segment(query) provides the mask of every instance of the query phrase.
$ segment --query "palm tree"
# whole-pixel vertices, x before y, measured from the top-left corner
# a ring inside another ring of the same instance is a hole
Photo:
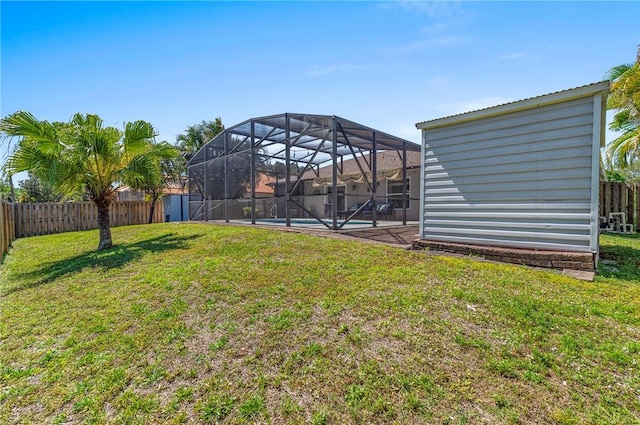
[[[178,149],[182,152],[187,162],[191,159],[191,157],[203,147],[205,143],[212,139],[224,130],[224,124],[223,126],[220,116],[213,121],[203,121],[199,124],[194,125],[187,127],[185,133],[181,134],[176,137]]]
[[[68,123],[42,121],[36,119],[30,112],[20,111],[6,117],[0,121],[0,128],[5,138],[20,137],[17,144],[4,166],[4,172],[10,175],[23,171],[27,171],[47,182],[62,194],[70,195],[79,191],[86,192],[97,207],[100,239],[98,251],[112,246],[112,241],[109,222],[109,207],[119,185],[126,184],[134,186],[158,174],[160,160],[175,156],[175,149],[166,143],[154,144],[155,130],[150,123],[143,121],[127,122],[123,131],[113,127],[103,127],[103,121],[95,114],[75,114]]]
[[[167,149],[172,149],[174,158],[169,159],[165,158],[158,161],[154,166],[155,170],[151,172],[141,180],[130,184],[131,189],[135,189],[143,191],[147,196],[150,201],[150,206],[148,220],[148,224],[152,224],[156,203],[162,195],[164,189],[169,187],[171,183],[180,182],[180,177],[175,174],[176,170],[175,163],[181,159],[177,149],[170,145],[165,140],[160,144],[165,144]]]
[[[607,77],[611,81],[610,92],[607,102],[607,109],[614,109],[618,111],[609,126],[610,130],[622,132],[623,134],[610,143],[606,151],[606,161],[610,169],[618,168],[622,169],[627,168],[640,159],[640,47],[639,45],[635,63],[616,66],[607,72]]]

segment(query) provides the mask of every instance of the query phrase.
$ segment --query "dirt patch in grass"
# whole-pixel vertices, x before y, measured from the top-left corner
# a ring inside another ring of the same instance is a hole
[[[289,227],[262,225],[250,225],[234,223],[216,223],[215,225],[240,227],[259,228],[285,232],[289,232],[310,235],[326,238],[345,240],[351,240],[372,243],[379,243],[402,248],[409,248],[414,240],[419,238],[419,225],[391,226],[334,231],[326,229],[313,229],[301,227]]]

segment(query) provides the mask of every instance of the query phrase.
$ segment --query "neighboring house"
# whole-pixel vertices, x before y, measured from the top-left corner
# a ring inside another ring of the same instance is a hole
[[[170,183],[163,190],[162,202],[163,204],[163,209],[165,217],[165,221],[188,221],[188,204],[189,196],[188,189],[185,184],[179,183]]]
[[[275,177],[265,174],[260,174],[257,179],[257,182],[255,186],[255,194],[256,198],[266,198],[273,197],[275,193],[276,187],[278,185],[278,181]],[[247,194],[248,198],[250,195],[250,191]]]
[[[116,191],[116,201],[142,201],[146,200],[146,195],[143,191],[137,190],[133,190],[127,186],[120,186]],[[188,189],[185,184],[179,183],[170,183],[164,187],[162,191],[162,195],[188,195]]]
[[[116,201],[145,201],[145,196],[144,192],[137,190],[133,190],[127,186],[121,186],[116,191]]]
[[[181,221],[188,220],[188,203],[189,193],[187,188],[182,183],[170,183],[163,189],[161,199],[162,204],[165,217],[165,221]],[[124,185],[116,190],[116,201],[146,201],[146,194],[142,191],[134,190]]]
[[[185,183],[170,183],[164,187],[162,191],[163,195],[181,195],[188,194],[188,188],[185,180]]]

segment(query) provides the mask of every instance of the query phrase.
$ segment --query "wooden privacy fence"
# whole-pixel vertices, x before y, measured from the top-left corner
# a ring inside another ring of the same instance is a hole
[[[634,224],[634,230],[637,230],[640,217],[640,184],[630,184],[615,182],[600,182],[599,215],[602,217],[608,217],[611,212],[625,212],[627,219],[627,223]]]
[[[0,251],[1,249],[0,260],[4,254],[7,253],[11,244],[16,238],[14,216],[14,205],[6,202],[0,201]]]
[[[82,202],[78,203],[21,203],[13,204],[15,211],[15,238],[93,229],[97,228],[97,208],[93,202]],[[138,224],[147,224],[150,210],[150,201],[122,201],[111,203],[110,208],[110,227]],[[155,208],[153,222],[164,222],[162,201],[157,201]]]

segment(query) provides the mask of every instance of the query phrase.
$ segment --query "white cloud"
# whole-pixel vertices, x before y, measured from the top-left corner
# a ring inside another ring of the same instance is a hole
[[[443,22],[439,22],[421,28],[421,32],[428,35],[441,34],[445,33],[450,29],[451,25]]]
[[[455,80],[455,79],[449,76],[445,75],[436,75],[428,78],[426,83],[432,88],[444,88],[451,87]]]
[[[499,56],[498,60],[503,60],[507,61],[512,60],[519,59],[523,58],[527,56],[527,54],[522,52],[518,52],[516,53],[506,54]]]
[[[504,61],[525,60],[536,61],[540,60],[543,56],[539,54],[537,55],[532,55],[528,53],[522,52],[516,52],[514,53],[499,55],[498,60]]]
[[[425,14],[432,18],[449,18],[460,14],[462,1],[434,1],[412,0],[407,1],[401,1],[393,2],[404,9],[416,13]]]
[[[392,47],[384,49],[382,53],[389,54],[407,54],[416,51],[434,48],[452,47],[453,46],[464,44],[466,40],[464,37],[456,35],[444,35],[438,36],[426,40],[416,41],[400,46]]]
[[[414,42],[401,46],[387,48],[383,50],[383,53],[388,54],[401,54],[408,53],[425,48],[427,44],[423,41],[417,41],[419,42]]]
[[[395,7],[399,7],[409,12],[427,15],[427,19],[420,18],[428,23],[421,27],[417,39],[397,46],[387,48],[381,51],[385,54],[405,54],[421,50],[430,49],[445,48],[465,44],[468,40],[464,33],[473,16],[462,8],[462,3],[457,1],[452,2],[440,1],[416,1],[403,1],[391,2]]]
[[[350,64],[339,64],[341,65],[327,66],[320,66],[316,65],[312,66],[307,70],[306,74],[313,77],[318,76],[322,76],[332,74],[339,72],[344,72],[360,70],[364,68],[364,67],[360,65]]]

